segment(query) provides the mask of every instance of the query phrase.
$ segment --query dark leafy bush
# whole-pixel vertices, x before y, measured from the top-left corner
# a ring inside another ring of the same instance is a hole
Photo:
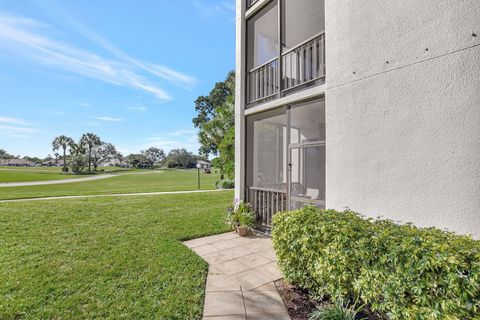
[[[217,189],[233,189],[234,187],[234,182],[233,180],[225,179],[223,180],[217,180],[215,184]]]
[[[434,228],[418,228],[410,224],[398,225],[390,221],[366,219],[353,212],[341,212],[308,207],[301,210],[276,214],[274,218],[273,240],[280,267],[287,281],[294,283],[308,290],[318,298],[326,296],[336,300],[344,299],[351,300],[356,299],[370,306],[372,310],[381,312],[393,319],[480,319],[480,242],[466,236],[461,236]]]
[[[310,315],[308,320],[352,320],[363,319],[361,320],[367,319],[359,317],[359,312],[362,310],[363,306],[357,307],[353,306],[345,306],[344,301],[339,301],[332,305],[324,306],[318,306]]]

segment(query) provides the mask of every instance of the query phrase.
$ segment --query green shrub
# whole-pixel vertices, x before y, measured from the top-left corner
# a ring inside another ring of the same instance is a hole
[[[233,226],[252,227],[255,225],[256,219],[255,213],[252,208],[250,204],[242,201],[237,203],[234,207],[229,210],[229,221]]]
[[[217,189],[233,189],[234,187],[234,181],[232,180],[226,179],[224,180],[220,180],[216,181],[215,185]]]
[[[461,236],[434,228],[418,228],[410,224],[397,225],[390,221],[366,219],[355,213],[347,211],[343,212],[308,207],[301,210],[281,213],[274,216],[273,241],[280,267],[287,281],[294,283],[308,290],[317,298],[327,296],[336,300],[345,299],[350,300],[357,299],[370,306],[372,310],[385,313],[392,319],[480,319],[480,242],[466,236]]]
[[[309,316],[309,320],[348,320],[365,319],[363,318],[359,318],[358,314],[362,310],[363,306],[356,308],[352,305],[353,306],[345,306],[344,301],[339,301],[333,305],[317,307]]]

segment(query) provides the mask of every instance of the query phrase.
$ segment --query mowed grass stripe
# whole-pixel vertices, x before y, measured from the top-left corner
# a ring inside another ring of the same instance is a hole
[[[227,231],[229,226],[225,223],[225,209],[231,202],[233,195],[231,191],[214,193],[170,195],[143,197],[76,199],[50,201],[0,204],[0,315],[0,319],[21,318],[29,319],[48,318],[78,319],[95,318],[129,319],[138,318],[163,319],[201,319],[207,263],[181,244],[181,240]]]
[[[93,175],[84,175],[62,174],[62,167],[16,167],[0,166],[0,183],[23,182],[46,181],[57,180],[72,179],[86,177]],[[135,170],[136,171],[138,169],[127,169],[112,167],[102,167],[103,172],[120,172]],[[101,174],[102,172],[99,172],[95,174]]]
[[[103,180],[77,182],[66,184],[34,186],[10,187],[5,187],[0,189],[0,200],[15,199],[21,199],[54,196],[85,195],[93,195],[119,193],[135,193],[150,192],[173,191],[185,191],[197,189],[197,169],[192,170],[171,170],[161,171],[160,173],[150,172],[139,174],[125,174]],[[201,190],[215,189],[215,181],[219,180],[219,175],[215,173],[207,174],[200,174]]]

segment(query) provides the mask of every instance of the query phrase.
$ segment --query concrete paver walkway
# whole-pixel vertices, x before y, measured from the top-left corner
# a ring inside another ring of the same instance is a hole
[[[248,320],[252,319],[259,320],[275,319],[279,320],[290,319],[285,306],[273,282],[283,278],[277,267],[276,258],[270,238],[256,235],[245,237],[240,237],[234,232],[222,234],[201,238],[184,242],[189,247],[209,263],[209,270],[207,278],[204,311],[204,320],[235,320],[239,319]]]

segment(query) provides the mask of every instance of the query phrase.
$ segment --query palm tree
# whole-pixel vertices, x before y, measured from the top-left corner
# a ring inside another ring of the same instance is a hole
[[[73,139],[64,135],[62,135],[55,138],[52,143],[53,150],[54,152],[57,150],[62,149],[63,151],[63,171],[66,171],[66,149],[74,143]]]
[[[79,144],[86,148],[88,152],[88,166],[90,172],[91,170],[92,154],[93,148],[99,146],[102,142],[100,138],[96,135],[92,133],[87,133],[82,135],[81,139]]]

